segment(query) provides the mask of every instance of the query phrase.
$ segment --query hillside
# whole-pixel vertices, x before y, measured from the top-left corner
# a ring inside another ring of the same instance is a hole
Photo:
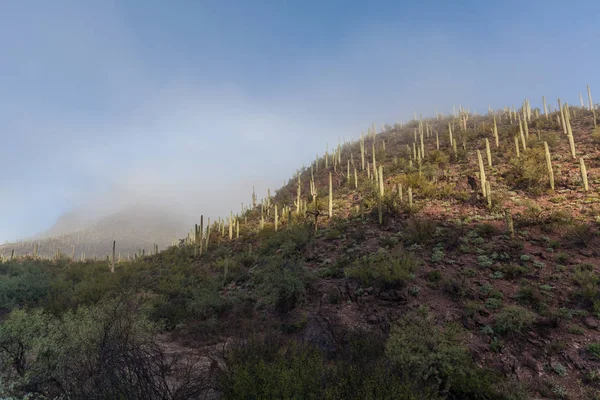
[[[149,254],[154,251],[155,245],[162,249],[172,245],[174,239],[185,234],[188,229],[186,219],[170,209],[140,205],[127,207],[118,212],[102,217],[92,217],[82,212],[72,212],[62,215],[51,228],[33,237],[17,242],[0,245],[0,254],[7,258],[14,252],[14,256],[36,255],[40,258],[54,258],[59,254],[65,257],[74,257],[78,259],[103,259],[112,253],[112,242],[117,241],[117,254],[123,259],[131,258],[137,253],[142,251]]]
[[[0,329],[0,346],[3,356],[2,377],[13,382],[11,395],[34,391],[50,396],[71,392],[74,398],[155,398],[474,399],[600,399],[600,193],[600,132],[596,107],[558,106],[532,110],[527,100],[520,109],[504,108],[480,116],[459,108],[455,114],[385,126],[379,134],[373,127],[357,141],[339,145],[303,169],[269,199],[250,198],[254,206],[206,226],[195,226],[196,236],[157,254],[119,263],[112,274],[106,262],[74,262],[65,257],[46,262],[23,256],[0,264],[0,306],[6,313]],[[56,343],[72,343],[64,350]]]

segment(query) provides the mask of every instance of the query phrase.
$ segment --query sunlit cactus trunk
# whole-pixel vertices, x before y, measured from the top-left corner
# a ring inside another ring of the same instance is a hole
[[[486,179],[484,166],[482,156],[480,150],[477,150],[477,155],[479,167],[480,182],[481,186],[482,194],[485,198],[486,196]]]
[[[579,159],[580,163],[580,169],[584,191],[588,192],[589,190],[588,181],[587,172],[584,160],[585,159],[581,158]]]
[[[544,142],[545,154],[545,155],[547,166],[549,176],[550,186],[553,191],[555,188],[554,181],[554,177],[552,165],[550,152],[549,149],[547,142]]]

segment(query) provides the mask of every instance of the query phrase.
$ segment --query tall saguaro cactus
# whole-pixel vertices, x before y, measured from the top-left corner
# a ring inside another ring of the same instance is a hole
[[[585,164],[584,159],[580,157],[579,162],[580,160],[580,169],[584,191],[588,192],[589,190],[588,181],[587,172]]]
[[[482,156],[480,150],[477,150],[477,155],[479,166],[480,180],[482,193],[483,197],[486,197],[486,179],[484,166]]]
[[[333,198],[332,179],[332,175],[330,171],[329,176],[329,211],[328,215],[330,219],[333,215]]]
[[[490,147],[489,140],[486,138],[485,137],[486,153],[488,164],[489,167],[492,167],[492,160]]]
[[[575,158],[576,160],[576,153],[573,134],[572,129],[570,122],[570,118],[567,111],[566,110],[566,105],[565,107],[566,125],[567,129],[567,133],[571,154],[574,160]]]
[[[499,138],[497,126],[496,119],[494,115],[494,119],[493,121],[494,123],[493,128],[493,132],[495,140],[495,144],[498,149],[499,145]]]
[[[384,183],[383,172],[383,168],[380,164],[379,169],[379,174],[378,172],[379,182],[380,196],[383,197],[384,195]]]
[[[116,245],[116,241],[113,241],[112,252],[112,260],[111,269],[111,273],[114,273],[115,269],[115,255]]]
[[[554,182],[554,177],[552,165],[551,161],[551,157],[548,145],[546,141],[544,143],[545,152],[545,156],[548,170],[550,185],[551,189],[553,190],[555,189]]]

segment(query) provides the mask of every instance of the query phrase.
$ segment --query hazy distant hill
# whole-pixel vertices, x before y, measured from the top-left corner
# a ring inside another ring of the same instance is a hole
[[[151,251],[156,243],[161,250],[170,245],[175,237],[184,237],[190,225],[189,220],[166,209],[147,206],[132,206],[108,216],[99,218],[76,212],[70,212],[59,217],[54,225],[47,230],[29,239],[0,246],[0,254],[10,254],[14,249],[16,255],[33,254],[37,243],[39,256],[53,256],[57,250],[66,255],[80,258],[83,254],[87,258],[104,257],[112,251],[112,240],[117,241],[117,251],[123,258],[140,250]]]

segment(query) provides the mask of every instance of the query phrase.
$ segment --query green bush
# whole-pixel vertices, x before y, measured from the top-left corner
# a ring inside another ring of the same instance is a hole
[[[283,313],[291,310],[303,299],[308,279],[306,268],[300,261],[277,258],[273,258],[265,262],[261,268],[254,271],[253,283],[258,285],[258,292],[260,296],[259,303],[265,305],[275,307],[276,310]]]
[[[431,220],[416,218],[410,218],[406,223],[405,231],[403,234],[403,238],[407,246],[414,244],[424,244],[429,242],[433,238],[436,231],[436,222]]]
[[[38,305],[46,299],[50,290],[51,282],[51,276],[49,272],[43,270],[41,266],[37,263],[31,262],[21,264],[11,263],[0,264],[0,309],[11,309],[15,307],[25,307]]]
[[[564,237],[568,242],[576,246],[586,247],[594,238],[596,236],[596,232],[593,230],[591,225],[587,223],[573,223],[566,231]]]
[[[585,306],[597,308],[600,307],[600,278],[594,269],[593,265],[586,264],[575,266],[573,278],[578,287],[574,292],[574,296],[582,302]]]
[[[9,314],[0,326],[0,380],[7,383],[11,396],[22,396],[25,392],[45,394],[53,398],[62,395],[69,398],[125,398],[129,399],[164,398],[177,391],[176,387],[168,387],[166,377],[169,367],[155,339],[155,328],[145,317],[140,301],[125,297],[118,297],[108,300],[103,300],[98,305],[90,307],[80,306],[75,312],[67,312],[58,318],[39,309],[28,311],[20,309]],[[183,384],[195,390],[197,376]]]
[[[530,327],[535,321],[535,315],[530,311],[522,307],[514,305],[511,305],[506,307],[495,316],[494,329],[498,334],[508,334],[522,331]]]
[[[600,343],[592,343],[587,346],[588,351],[595,359],[600,360]]]
[[[322,399],[323,387],[323,379],[325,375],[325,366],[320,353],[316,348],[302,345],[291,341],[287,342],[277,338],[251,338],[243,342],[233,345],[228,351],[225,358],[226,367],[221,371],[218,380],[218,385],[225,399]]]
[[[499,381],[497,377],[489,371],[479,368],[473,361],[460,336],[460,330],[456,325],[438,326],[425,311],[420,310],[403,316],[392,329],[386,345],[386,355],[400,370],[404,371],[411,378],[425,387],[435,387],[439,393],[447,395],[451,398],[470,399],[478,399],[501,398],[495,385]]]
[[[531,148],[522,152],[520,157],[511,159],[509,169],[504,175],[506,182],[514,188],[526,190],[533,194],[540,194],[545,188],[549,188],[549,180],[544,151],[542,148]]]
[[[263,255],[273,255],[278,249],[282,249],[283,256],[290,257],[294,257],[302,253],[306,248],[310,242],[313,228],[309,224],[297,223],[277,232],[273,230],[265,229],[260,232],[261,246],[258,252]]]
[[[370,286],[374,285],[383,288],[393,288],[403,286],[409,280],[411,276],[418,268],[420,264],[418,259],[411,253],[399,247],[390,252],[380,252],[374,255],[364,256],[355,260],[352,265],[345,269],[345,274],[347,278],[356,279],[364,286]]]

